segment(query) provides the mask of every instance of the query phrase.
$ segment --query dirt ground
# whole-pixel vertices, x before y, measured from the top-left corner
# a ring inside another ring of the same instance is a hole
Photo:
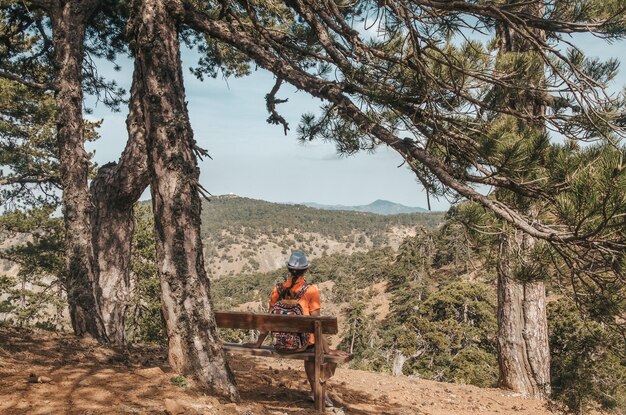
[[[242,398],[238,404],[229,403],[199,391],[190,384],[182,388],[171,381],[177,374],[170,371],[165,360],[165,351],[156,347],[132,346],[123,350],[100,346],[92,340],[80,340],[70,335],[10,328],[0,328],[0,414],[161,414],[168,413],[238,415],[315,415],[302,368],[302,362],[278,359],[235,356],[230,359]],[[547,415],[560,413],[537,401],[523,399],[497,389],[483,389],[471,386],[440,383],[405,377],[394,377],[373,373],[339,368],[328,389],[337,406],[328,413],[369,415],[388,414],[450,415],[491,414]]]

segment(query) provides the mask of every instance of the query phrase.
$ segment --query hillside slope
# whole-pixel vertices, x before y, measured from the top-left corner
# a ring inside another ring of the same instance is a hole
[[[61,413],[69,414],[164,414],[168,408],[174,413],[240,415],[284,415],[288,414],[313,415],[312,404],[307,400],[308,392],[301,365],[285,360],[235,357],[231,362],[243,401],[237,404],[226,403],[190,387],[177,387],[170,379],[176,375],[169,370],[165,361],[165,351],[155,347],[134,346],[125,350],[118,350],[98,345],[88,340],[80,340],[70,335],[22,329],[0,328],[0,388],[3,398],[0,402],[0,413],[13,415]],[[498,414],[539,415],[558,414],[537,401],[521,399],[501,390],[440,383],[405,377],[394,377],[368,372],[340,369],[330,383],[330,393],[339,408],[327,413],[370,415],[388,414],[453,415],[494,415]],[[28,383],[31,373],[43,382]]]
[[[374,247],[389,246],[396,248],[405,237],[414,235],[420,227],[435,228],[443,219],[443,212],[418,213],[382,216],[371,213],[321,210],[300,205],[281,204],[234,196],[218,196],[203,205],[202,222],[202,234],[205,245],[206,263],[212,276],[217,277],[242,273],[271,271],[282,267],[289,252],[296,249],[304,250],[311,259],[334,253],[364,252]]]

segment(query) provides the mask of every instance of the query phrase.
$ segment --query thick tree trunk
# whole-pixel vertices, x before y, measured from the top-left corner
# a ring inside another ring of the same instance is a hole
[[[157,266],[161,283],[163,312],[168,338],[168,356],[170,364],[176,372],[193,376],[199,384],[233,400],[239,399],[218,338],[210,295],[209,281],[204,267],[200,228],[201,201],[198,191],[199,171],[194,153],[195,144],[187,112],[174,7],[178,2],[170,0],[136,0],[131,2],[129,32],[135,44],[135,58],[141,70],[145,93],[142,101],[146,124],[148,152],[157,249]]]
[[[524,396],[540,399],[547,399],[550,394],[550,362],[544,281],[521,281],[519,276],[526,274],[524,268],[533,266],[527,255],[534,242],[530,236],[518,232],[501,241],[498,266],[498,356],[500,373],[499,386],[520,393]]]
[[[94,6],[93,1],[59,3],[51,12],[51,17],[56,69],[56,97],[57,107],[56,116],[59,151],[59,161],[63,190],[63,210],[66,230],[67,278],[66,284],[72,325],[75,333],[80,336],[89,333],[101,341],[108,341],[99,307],[95,299],[95,282],[90,222],[91,202],[87,184],[89,165],[89,158],[84,148],[83,119],[82,115],[83,97],[81,84],[84,53],[83,43],[85,32],[85,23]]]
[[[92,238],[95,260],[95,276],[98,283],[97,300],[101,308],[106,332],[110,341],[122,345],[125,341],[125,321],[130,295],[131,246],[134,229],[133,206],[149,184],[149,176],[147,166],[147,154],[143,116],[141,109],[141,82],[137,79],[139,72],[135,69],[131,94],[131,100],[127,126],[129,141],[118,163],[110,163],[100,168],[96,177],[91,184],[91,194],[93,202],[92,225]]]
[[[532,237],[515,230],[505,235],[501,241],[498,262],[498,355],[500,374],[499,383],[501,387],[513,390],[525,396],[540,399],[547,399],[551,393],[550,376],[550,353],[546,310],[545,287],[540,272],[530,256],[530,251],[537,241]],[[500,24],[497,29],[500,55],[515,53],[532,54],[533,46],[528,40],[505,24]],[[543,115],[546,107],[534,97],[519,91],[506,91],[509,96],[506,104],[513,108],[530,114]],[[519,4],[523,11],[538,16],[543,16],[544,2],[530,2]],[[531,73],[520,81],[527,83],[543,83],[543,72],[535,74]],[[530,127],[539,132],[546,130],[543,124],[519,126],[521,130]],[[542,30],[535,30],[535,34],[538,39],[546,38]],[[537,215],[530,206],[529,213],[532,217]]]

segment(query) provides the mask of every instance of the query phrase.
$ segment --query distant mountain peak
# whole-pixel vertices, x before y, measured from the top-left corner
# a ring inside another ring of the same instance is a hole
[[[303,205],[319,209],[330,210],[337,210],[352,211],[367,212],[382,215],[388,215],[410,213],[414,213],[427,212],[427,210],[419,207],[411,207],[386,200],[378,199],[367,205],[350,206],[340,205],[327,205],[311,202],[302,203]]]

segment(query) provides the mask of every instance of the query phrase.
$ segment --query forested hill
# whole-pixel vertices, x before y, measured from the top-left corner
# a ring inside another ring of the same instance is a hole
[[[405,236],[414,235],[418,228],[435,228],[443,219],[444,213],[440,212],[391,215],[383,216],[371,213],[321,210],[300,205],[280,204],[236,196],[218,196],[203,204],[202,227],[208,267],[214,277],[252,271],[267,271],[282,267],[289,251],[301,248],[314,259],[325,254],[363,252],[374,247],[389,246],[396,248]]]

